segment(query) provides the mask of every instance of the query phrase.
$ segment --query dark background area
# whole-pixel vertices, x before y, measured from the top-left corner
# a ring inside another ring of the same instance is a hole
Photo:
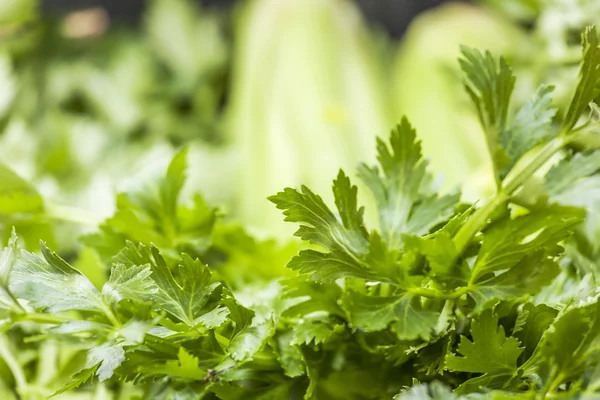
[[[448,0],[354,0],[363,12],[369,22],[381,26],[388,31],[391,36],[396,37],[401,36],[412,19],[420,12],[445,2]],[[136,23],[143,11],[146,0],[42,0],[44,11],[54,14],[59,14],[73,10],[99,6],[105,8],[113,21],[123,23]],[[237,0],[197,0],[198,2],[210,7],[227,7],[233,5]],[[290,1],[303,1],[301,0],[286,0]]]

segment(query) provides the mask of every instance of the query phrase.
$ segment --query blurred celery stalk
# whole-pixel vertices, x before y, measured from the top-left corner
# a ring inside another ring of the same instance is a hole
[[[280,212],[265,198],[287,187],[298,187],[303,183],[330,202],[331,182],[340,167],[353,177],[358,161],[370,161],[373,157],[375,135],[387,135],[394,121],[390,105],[386,98],[382,64],[376,46],[377,42],[366,29],[359,13],[350,2],[339,0],[307,0],[301,1],[256,0],[248,2],[240,11],[236,34],[229,128],[240,155],[239,198],[237,208],[243,220],[255,228],[272,233],[288,230],[282,225]]]
[[[457,61],[461,44],[487,50],[510,57],[519,43],[522,33],[508,21],[500,18],[479,7],[458,3],[451,3],[421,14],[416,18],[409,28],[397,55],[394,70],[394,104],[398,113],[407,115],[416,128],[419,136],[422,140],[424,153],[430,158],[432,171],[444,179],[443,188],[462,187],[464,199],[475,200],[489,194],[494,188],[490,186],[491,162],[485,146],[484,135],[477,119],[475,110],[461,87],[462,80]]]

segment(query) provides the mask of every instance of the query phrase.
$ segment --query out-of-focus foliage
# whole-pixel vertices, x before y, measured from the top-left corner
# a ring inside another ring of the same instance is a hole
[[[0,159],[22,176],[34,182],[41,192],[57,201],[85,208],[100,217],[110,215],[114,206],[113,197],[118,188],[128,184],[129,175],[151,175],[167,161],[176,146],[191,142],[191,151],[208,157],[197,157],[204,160],[223,159],[218,147],[225,141],[221,121],[228,71],[229,48],[222,16],[198,10],[191,2],[155,0],[150,2],[141,31],[115,28],[105,33],[106,16],[99,10],[77,12],[63,20],[41,19],[31,21],[10,32],[0,46],[0,77],[2,89],[0,96]],[[195,174],[200,178],[212,179],[208,173]]]

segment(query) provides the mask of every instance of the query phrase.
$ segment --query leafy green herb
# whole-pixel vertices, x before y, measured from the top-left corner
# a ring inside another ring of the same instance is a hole
[[[359,165],[358,176],[373,199],[379,219],[370,227],[357,187],[341,169],[333,183],[333,206],[307,187],[285,189],[269,198],[290,222],[301,225],[296,233],[305,246],[289,260],[286,275],[278,269],[296,245],[280,248],[272,242],[259,240],[223,219],[197,195],[189,207],[181,192],[186,180],[187,150],[180,151],[154,185],[118,195],[116,214],[100,225],[99,231],[83,238],[89,252],[61,257],[42,242],[41,255],[20,249],[18,227],[0,256],[0,376],[10,375],[21,398],[36,390],[46,396],[66,393],[129,398],[284,399],[373,399],[584,398],[598,395],[600,344],[599,241],[593,230],[582,228],[594,226],[598,175],[597,148],[570,146],[587,131],[580,129],[579,119],[598,92],[596,29],[590,27],[584,35],[582,69],[573,100],[565,114],[550,109],[550,87],[544,86],[516,113],[509,107],[515,79],[506,61],[465,47],[461,61],[466,86],[485,129],[489,150],[496,167],[496,193],[480,204],[461,204],[459,193],[436,193],[415,131],[406,118],[390,133],[389,141],[377,140],[378,165]],[[10,184],[0,195],[0,215],[46,212],[46,203],[33,186],[7,169],[2,173]],[[105,266],[110,272],[93,280],[84,271]],[[50,364],[53,378],[42,383],[37,375]],[[163,53],[193,61],[177,49],[161,48]],[[577,193],[589,194],[590,202],[577,200]],[[567,115],[558,129],[556,115]],[[72,355],[65,361],[50,352]],[[195,68],[189,67],[189,79],[195,79]],[[40,355],[32,363],[28,350]]]

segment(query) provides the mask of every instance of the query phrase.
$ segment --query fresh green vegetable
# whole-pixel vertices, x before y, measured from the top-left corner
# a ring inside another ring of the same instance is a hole
[[[84,246],[77,256],[61,257],[42,242],[40,255],[20,248],[20,236],[27,241],[28,232],[15,231],[0,256],[0,373],[6,398],[36,399],[45,397],[195,399],[364,399],[593,398],[599,396],[600,291],[597,283],[599,254],[597,204],[599,162],[594,113],[600,79],[598,35],[592,26],[582,34],[582,63],[569,105],[554,114],[549,86],[543,86],[516,112],[510,107],[516,78],[507,60],[464,46],[460,60],[464,83],[482,127],[494,174],[490,179],[495,192],[481,204],[462,203],[459,193],[437,193],[415,130],[406,117],[393,129],[388,140],[376,139],[378,165],[361,164],[357,171],[365,190],[359,189],[342,169],[333,183],[333,206],[308,187],[286,188],[268,198],[290,222],[300,224],[296,234],[306,245],[288,261],[286,273],[279,269],[295,247],[256,240],[221,216],[199,196],[184,197],[187,150],[178,152],[162,177],[151,185],[119,195],[115,214],[82,240]],[[16,219],[48,214],[61,219],[31,185],[4,166],[3,176],[10,185],[0,193],[0,212]],[[359,195],[371,196],[379,223],[366,223]]]

